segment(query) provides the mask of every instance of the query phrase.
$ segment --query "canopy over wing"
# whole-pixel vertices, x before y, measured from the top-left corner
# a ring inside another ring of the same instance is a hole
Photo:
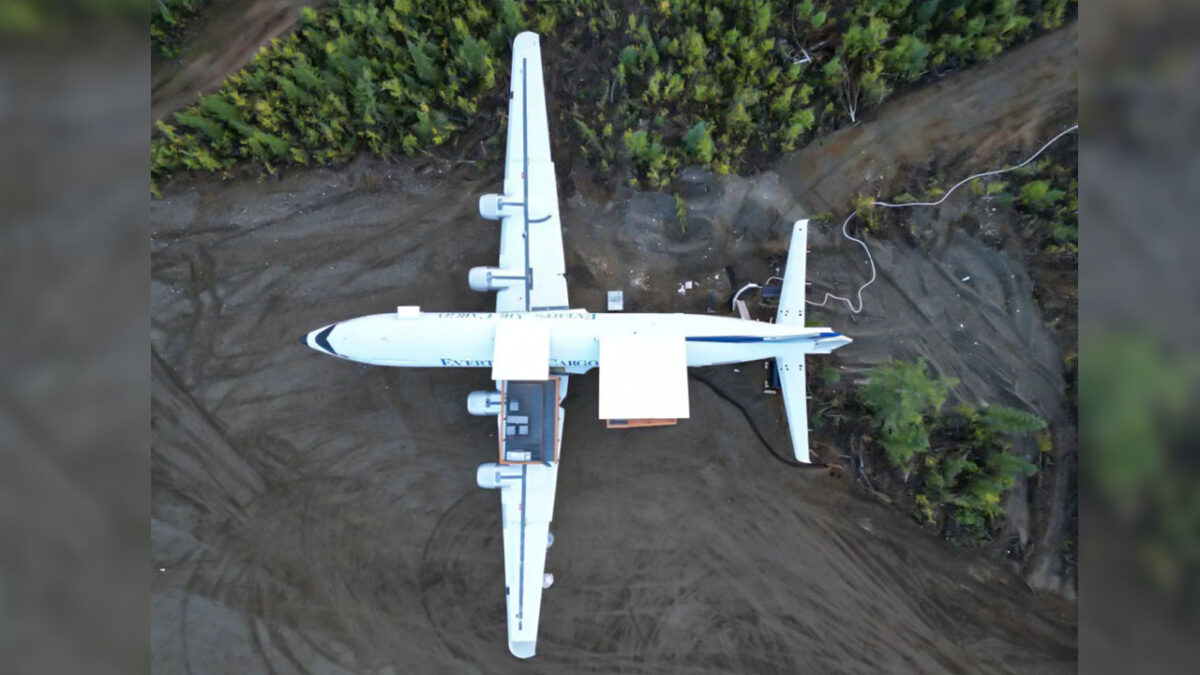
[[[524,281],[507,286],[497,293],[497,312],[510,312],[568,308],[568,302],[560,220],[554,167],[550,154],[549,132],[538,34],[524,31],[514,39],[503,203],[500,211],[502,220],[500,258],[500,268],[524,274]]]
[[[689,417],[689,406],[686,347],[685,340],[680,336],[664,337],[641,335],[617,335],[600,338],[599,347],[600,382],[599,415],[600,419],[676,419]]]
[[[550,330],[548,325],[540,321],[521,319],[507,319],[499,322],[496,326],[493,356],[492,379],[497,381],[512,380],[546,380],[549,376],[550,344]]]

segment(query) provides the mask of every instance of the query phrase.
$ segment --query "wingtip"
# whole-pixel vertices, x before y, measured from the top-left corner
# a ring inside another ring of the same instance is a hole
[[[539,34],[531,31],[525,31],[518,34],[514,39],[514,48],[522,46],[531,46],[535,47],[539,46],[540,40]]]
[[[509,642],[510,651],[516,658],[527,659],[533,657],[536,651],[536,642]]]

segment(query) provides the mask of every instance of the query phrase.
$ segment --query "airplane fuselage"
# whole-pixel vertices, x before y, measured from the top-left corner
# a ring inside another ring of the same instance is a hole
[[[707,366],[772,358],[794,343],[810,351],[827,351],[850,341],[829,329],[787,326],[720,316],[673,313],[652,314],[636,313],[593,313],[582,309],[535,312],[494,313],[480,312],[425,312],[377,314],[347,320],[318,329],[305,336],[306,345],[349,360],[374,365],[402,367],[491,367],[493,363],[496,327],[506,321],[543,322],[550,331],[550,367],[569,373],[584,373],[599,365],[599,339],[611,335],[650,335],[685,339],[688,366]]]

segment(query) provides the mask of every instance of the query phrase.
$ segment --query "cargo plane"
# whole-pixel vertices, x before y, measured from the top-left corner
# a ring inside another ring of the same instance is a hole
[[[469,270],[469,286],[476,291],[496,292],[496,312],[428,312],[414,306],[400,306],[393,312],[353,318],[324,326],[302,337],[303,344],[337,358],[379,366],[489,368],[495,387],[468,395],[467,408],[470,414],[495,417],[498,433],[497,460],[479,465],[475,479],[480,487],[499,490],[501,503],[509,650],[520,659],[535,655],[542,593],[554,580],[545,570],[561,451],[565,399],[570,376],[599,368],[599,416],[611,426],[628,427],[662,424],[689,417],[687,368],[775,358],[796,460],[809,463],[804,356],[808,353],[827,353],[851,341],[832,329],[805,327],[806,219],[795,222],[775,322],[769,323],[722,316],[673,313],[595,313],[569,305],[554,165],[551,159],[545,95],[538,35],[525,31],[514,40],[503,194],[483,195],[478,202],[481,217],[500,222],[499,264]]]

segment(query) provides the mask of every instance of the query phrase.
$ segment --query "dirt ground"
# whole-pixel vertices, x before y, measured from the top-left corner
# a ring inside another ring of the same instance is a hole
[[[323,357],[298,344],[299,335],[331,321],[414,303],[431,310],[486,311],[494,300],[466,288],[467,269],[495,262],[498,231],[476,214],[476,195],[499,188],[499,171],[361,159],[342,169],[299,171],[260,181],[181,178],[152,207],[152,661],[155,672],[607,672],[640,673],[1073,672],[1076,653],[1074,604],[1032,590],[1013,569],[941,542],[895,509],[863,497],[837,471],[785,469],[763,445],[788,448],[779,399],[761,394],[762,363],[703,369],[691,384],[692,418],[673,428],[613,432],[597,421],[597,375],[572,378],[549,568],[558,581],[544,598],[538,657],[519,663],[506,651],[498,495],[474,486],[474,468],[494,457],[494,425],[465,413],[466,394],[489,385],[486,371],[378,369]],[[628,310],[722,312],[733,273],[739,284],[769,276],[791,219],[808,212],[840,208],[855,194],[902,183],[902,171],[933,155],[970,170],[1052,135],[1074,110],[1074,29],[1070,27],[885,106],[877,118],[782,159],[774,170],[749,179],[688,172],[681,178],[689,216],[679,224],[671,196],[655,193],[608,194],[562,166],[564,235],[572,306],[602,310],[604,290],[625,289]],[[928,356],[941,373],[959,377],[964,399],[1024,405],[1052,419],[1056,442],[1073,451],[1073,426],[1063,423],[1061,352],[1029,297],[1031,283],[1018,261],[964,233],[935,227],[926,242],[872,242],[881,274],[858,317],[834,308],[816,315],[857,340],[828,361],[853,377],[886,357]],[[850,291],[867,274],[862,255],[829,227],[814,229],[809,260],[810,293]],[[824,445],[817,452],[835,460],[848,450]],[[698,289],[677,293],[684,280],[697,281]]]
[[[151,123],[191,103],[200,95],[216,90],[226,75],[246,66],[260,47],[290,30],[296,22],[300,8],[304,6],[321,7],[327,0],[256,0],[250,3],[239,0],[213,0],[187,23],[179,54],[169,59],[154,51],[151,81]],[[244,30],[245,26],[255,26],[258,30]]]

